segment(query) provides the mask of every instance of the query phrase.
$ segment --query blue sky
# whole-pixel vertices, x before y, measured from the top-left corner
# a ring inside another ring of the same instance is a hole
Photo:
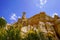
[[[4,17],[7,21],[9,23],[15,22],[17,19],[18,17],[19,19],[22,15],[22,12],[26,12],[26,17],[28,18],[42,11],[45,11],[47,15],[53,16],[55,14],[59,16],[60,16],[60,0],[0,0],[0,17]]]

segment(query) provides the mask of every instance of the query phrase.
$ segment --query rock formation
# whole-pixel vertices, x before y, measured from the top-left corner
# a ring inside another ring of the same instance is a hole
[[[29,18],[26,18],[26,14],[27,13],[23,12],[22,18],[18,18],[18,21],[12,25],[16,26],[14,27],[24,26],[22,27],[27,26],[28,28],[28,24],[29,25],[34,28],[37,27],[35,28],[41,29],[39,30],[43,32],[47,35],[45,36],[50,35],[52,35],[53,39],[56,40],[58,39],[57,36],[58,34],[59,36],[58,37],[60,37],[60,32],[59,34],[60,30],[60,26],[59,28],[60,24],[60,19],[57,15],[53,16],[55,17],[53,18],[49,16],[44,12],[40,12],[40,13],[33,16]],[[56,34],[57,34],[57,35],[56,36]],[[56,39],[54,39],[54,38],[55,38]]]

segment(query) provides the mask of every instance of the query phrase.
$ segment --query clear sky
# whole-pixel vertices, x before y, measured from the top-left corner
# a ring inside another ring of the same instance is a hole
[[[7,21],[9,23],[11,23],[17,20],[18,17],[19,19],[22,15],[22,12],[26,12],[26,14],[27,18],[28,18],[42,11],[45,11],[47,15],[53,16],[55,14],[60,16],[60,0],[0,0],[0,17],[4,17]]]

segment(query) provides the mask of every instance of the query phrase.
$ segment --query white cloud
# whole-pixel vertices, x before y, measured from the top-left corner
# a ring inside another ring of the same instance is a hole
[[[54,15],[58,15],[59,14],[55,12],[52,17],[54,18]]]
[[[1,17],[4,19],[5,19],[3,16]]]
[[[18,16],[14,13],[10,16],[10,20],[12,21],[12,24],[15,20],[16,22],[18,18],[22,18],[19,16]]]
[[[13,16],[10,17],[10,20],[12,20],[16,21],[17,16],[16,15],[15,13],[11,15]]]
[[[43,5],[47,3],[47,0],[40,0],[40,5]]]
[[[54,13],[54,15],[58,15],[58,13]]]
[[[46,3],[47,3],[47,0],[38,0],[37,4],[35,5],[40,8],[44,8]]]

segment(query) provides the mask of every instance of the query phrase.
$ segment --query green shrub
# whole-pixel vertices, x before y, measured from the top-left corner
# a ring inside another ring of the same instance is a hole
[[[5,27],[7,23],[6,20],[0,17],[0,28]]]
[[[26,39],[27,40],[39,40],[40,39],[37,33],[38,32],[32,31],[33,32],[30,31],[27,36]]]
[[[7,40],[20,40],[20,32],[19,28],[13,28],[9,30],[7,30],[7,32],[9,39]]]
[[[5,29],[4,28],[0,28],[0,40],[7,40],[7,33]]]

